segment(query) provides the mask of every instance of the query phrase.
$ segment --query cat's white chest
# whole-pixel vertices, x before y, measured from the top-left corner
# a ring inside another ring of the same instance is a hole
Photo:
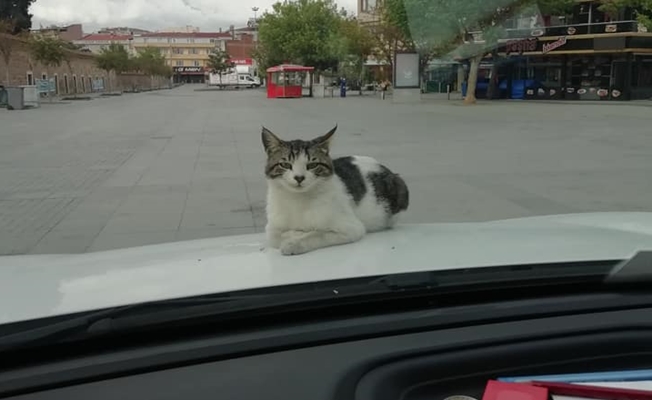
[[[353,217],[351,209],[345,197],[329,192],[312,195],[291,193],[271,187],[268,188],[267,209],[268,223],[280,230],[296,230],[305,231],[326,229],[337,224],[339,219]]]

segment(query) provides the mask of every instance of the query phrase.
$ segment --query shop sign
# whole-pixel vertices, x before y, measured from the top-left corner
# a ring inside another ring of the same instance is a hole
[[[542,29],[534,29],[536,30],[532,30],[530,34],[534,37],[538,37],[543,35],[545,31]]]
[[[608,33],[612,33],[617,32],[617,28],[618,29],[616,24],[609,24],[605,26],[605,32]]]
[[[56,90],[56,86],[54,78],[50,78],[48,79],[37,79],[35,82],[38,92],[41,93],[55,92]]]
[[[563,36],[552,42],[543,44],[543,45],[542,51],[544,54],[554,50],[565,45],[567,41],[567,37]]]
[[[253,59],[249,58],[238,58],[240,59],[235,58],[234,59],[230,59],[230,63],[231,62],[236,65],[253,65]]]
[[[506,43],[506,54],[512,53],[516,53],[529,52],[536,51],[537,43],[537,38],[527,38],[529,39],[508,40]]]
[[[190,67],[174,67],[174,69],[173,69],[175,73],[201,73],[205,72],[203,67],[191,66],[193,67],[188,66]]]

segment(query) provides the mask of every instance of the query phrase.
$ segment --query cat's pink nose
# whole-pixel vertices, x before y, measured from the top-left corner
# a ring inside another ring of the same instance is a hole
[[[295,175],[294,178],[297,182],[299,184],[305,180],[305,177],[301,175]]]

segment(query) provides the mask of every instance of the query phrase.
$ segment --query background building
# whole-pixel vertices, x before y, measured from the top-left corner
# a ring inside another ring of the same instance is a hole
[[[205,78],[205,69],[211,52],[217,49],[225,51],[227,41],[232,39],[231,33],[225,32],[157,32],[139,35],[133,38],[132,45],[135,53],[147,47],[153,47],[158,48],[168,64],[174,69],[174,82],[203,83]]]
[[[125,27],[108,27],[100,29],[97,33],[102,34],[125,35],[138,35],[152,32],[147,30],[137,28]]]
[[[53,26],[32,30],[32,33],[41,35],[46,36],[57,37],[63,40],[68,41],[72,41],[81,39],[84,36],[82,26],[81,24],[71,24],[73,25],[61,26]]]
[[[101,50],[107,47],[112,43],[120,44],[131,54],[133,54],[133,49],[131,45],[133,36],[129,35],[118,35],[107,33],[97,33],[95,34],[90,34],[85,36],[79,40],[73,40],[74,44],[81,46],[82,50],[87,50],[95,54],[99,54]]]
[[[383,0],[357,0],[357,20],[362,24],[371,24],[379,22],[379,16],[378,9],[379,3]]]

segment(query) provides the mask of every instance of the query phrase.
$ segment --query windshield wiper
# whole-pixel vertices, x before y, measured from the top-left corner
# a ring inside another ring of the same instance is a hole
[[[639,251],[631,258],[623,261],[614,267],[605,279],[605,283],[612,284],[652,284],[652,251]]]
[[[592,283],[601,284],[621,260],[603,260],[591,262],[579,262],[488,267],[405,273],[272,287],[189,298],[140,303],[45,320],[42,326],[27,328],[19,323],[9,325],[10,333],[0,336],[0,352],[28,347],[87,339],[114,333],[206,318],[222,321],[237,319],[249,319],[253,316],[325,308],[346,304],[356,305],[366,301],[382,301],[435,295],[440,296],[470,292],[502,292],[510,288],[549,287],[560,284]],[[30,321],[31,327],[39,321]]]
[[[257,303],[264,302],[268,296],[264,295],[251,295],[241,296],[226,294],[213,296],[176,299],[142,303],[115,307],[97,311],[85,312],[80,315],[69,316],[62,320],[58,317],[56,322],[51,323],[35,328],[24,330],[19,330],[15,332],[0,336],[0,352],[21,347],[26,345],[33,346],[54,342],[65,339],[69,340],[80,335],[87,336],[96,336],[116,330],[113,322],[121,318],[135,318],[139,316],[156,315],[160,318],[165,318],[165,314],[173,314],[177,316],[185,309],[197,309],[208,306],[209,309],[214,309],[218,304],[222,310],[228,310],[231,304],[238,304],[238,307],[245,307],[247,303]]]

